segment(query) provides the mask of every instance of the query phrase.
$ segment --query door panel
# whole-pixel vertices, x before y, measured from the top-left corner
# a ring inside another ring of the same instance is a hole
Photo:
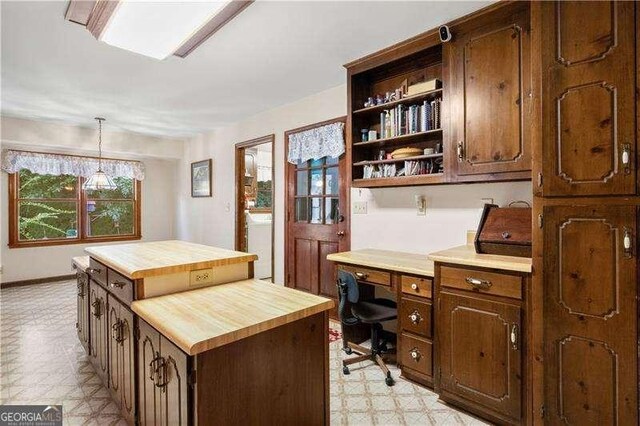
[[[555,47],[542,50],[543,78],[542,92],[543,118],[543,192],[546,196],[632,194],[636,192],[635,89],[635,8],[633,2],[608,2],[569,1],[565,2],[543,2],[542,7],[542,27],[543,45]]]
[[[160,395],[162,415],[161,424],[169,426],[183,425],[187,425],[188,416],[187,383],[188,378],[187,359],[186,354],[179,349],[165,338],[160,335],[161,343],[161,352],[164,359],[165,359],[167,376],[164,378],[166,385]]]
[[[296,238],[294,241],[296,263],[294,264],[295,270],[293,285],[293,288],[310,292],[313,290],[311,282],[312,260],[312,251],[313,241],[306,239],[300,239]]]
[[[159,425],[161,416],[160,401],[160,389],[156,387],[154,381],[150,379],[152,361],[158,356],[160,356],[160,334],[145,322],[138,319],[139,334],[138,349],[138,409],[139,421],[141,425]]]
[[[512,5],[513,13],[506,14],[502,11],[487,24],[481,27],[456,29],[454,40],[446,47],[451,65],[452,113],[452,140],[451,153],[458,152],[458,158],[453,165],[457,176],[530,171],[531,167],[531,150],[529,145],[528,116],[531,102],[527,94],[531,84],[529,17],[529,6],[525,3]]]
[[[339,243],[319,241],[319,260],[325,259],[320,262],[320,274],[318,279],[320,287],[319,294],[327,297],[336,298],[338,297],[335,277],[335,267],[333,262],[326,261],[326,258],[329,254],[338,252]]]
[[[544,210],[544,290],[545,404],[550,424],[637,424],[637,264],[635,256],[636,232],[636,208],[632,206],[547,206]],[[625,238],[629,238],[630,250],[624,248]]]
[[[518,337],[515,343],[511,340],[512,333],[520,334],[521,327],[520,310],[518,306],[450,293],[441,290],[438,327],[441,376],[441,389],[515,419],[521,419],[521,348]]]

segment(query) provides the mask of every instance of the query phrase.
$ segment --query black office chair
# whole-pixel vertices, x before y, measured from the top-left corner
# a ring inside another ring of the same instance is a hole
[[[357,357],[343,360],[343,374],[349,374],[349,365],[369,359],[377,363],[385,375],[385,383],[390,387],[395,383],[385,363],[385,358],[391,358],[396,350],[388,350],[387,344],[393,340],[395,336],[391,333],[385,332],[380,322],[397,319],[397,303],[388,299],[381,299],[377,298],[370,301],[360,301],[358,283],[356,277],[349,272],[338,271],[339,316],[343,327],[356,325],[362,323],[371,325],[371,349],[348,341],[343,336],[343,350],[348,354],[357,353]]]

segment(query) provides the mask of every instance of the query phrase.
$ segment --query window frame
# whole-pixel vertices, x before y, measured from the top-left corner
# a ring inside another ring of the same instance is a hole
[[[18,210],[19,202],[18,194],[19,184],[19,172],[8,174],[8,205],[9,209],[8,216],[9,227],[8,232],[9,236],[8,247],[13,248],[40,247],[63,245],[98,243],[139,240],[142,238],[141,229],[141,181],[134,179],[134,197],[133,201],[134,215],[134,232],[131,234],[116,236],[111,235],[107,236],[100,236],[92,237],[87,235],[86,221],[88,217],[87,206],[87,201],[89,198],[82,187],[86,179],[82,177],[76,177],[77,181],[77,191],[75,202],[80,204],[77,210],[77,221],[78,237],[74,238],[63,238],[42,240],[22,241],[19,238],[19,232],[18,228],[19,220],[19,214]],[[72,199],[67,200],[71,203]]]

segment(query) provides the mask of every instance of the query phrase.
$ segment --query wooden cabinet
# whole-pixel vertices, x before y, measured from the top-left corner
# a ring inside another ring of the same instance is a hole
[[[77,272],[77,314],[76,331],[81,344],[87,353],[90,354],[90,324],[89,319],[90,311],[89,278],[87,274],[83,272]]]
[[[109,359],[109,386],[112,396],[119,406],[123,415],[130,423],[134,423],[136,410],[135,403],[135,347],[133,313],[124,305],[109,294],[108,299],[108,327],[109,333],[108,337]]]
[[[439,311],[437,319],[439,362],[439,388],[444,400],[452,399],[470,409],[489,415],[491,419],[507,423],[519,424],[521,415],[522,370],[521,315],[520,306],[488,299],[472,294],[464,295],[442,290],[439,294]]]
[[[544,211],[544,344],[545,373],[544,378],[546,422],[550,424],[638,424],[638,415],[637,276],[637,224],[636,206],[594,204],[569,206],[545,206]]]
[[[187,355],[179,349],[153,328],[142,320],[138,320],[139,325],[138,366],[138,378],[139,422],[143,425],[187,425],[190,416],[188,400],[188,383]]]
[[[567,2],[545,2],[541,4],[542,68],[542,159],[542,189],[544,196],[636,194],[636,77],[635,2],[602,1],[598,2],[571,1]]]
[[[108,351],[107,297],[106,291],[94,281],[90,279],[89,290],[89,298],[91,311],[90,322],[90,359],[100,377],[105,385],[108,386],[108,370],[109,366]]]
[[[443,45],[449,71],[450,93],[449,108],[451,119],[447,167],[451,169],[450,179],[454,181],[503,180],[530,178],[531,161],[530,133],[532,100],[530,96],[531,90],[530,5],[526,2],[516,2],[465,21],[451,28],[454,40]]]

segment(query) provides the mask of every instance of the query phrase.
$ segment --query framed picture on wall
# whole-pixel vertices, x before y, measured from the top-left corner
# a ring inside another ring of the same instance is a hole
[[[191,163],[191,197],[212,197],[212,160],[209,159]]]

